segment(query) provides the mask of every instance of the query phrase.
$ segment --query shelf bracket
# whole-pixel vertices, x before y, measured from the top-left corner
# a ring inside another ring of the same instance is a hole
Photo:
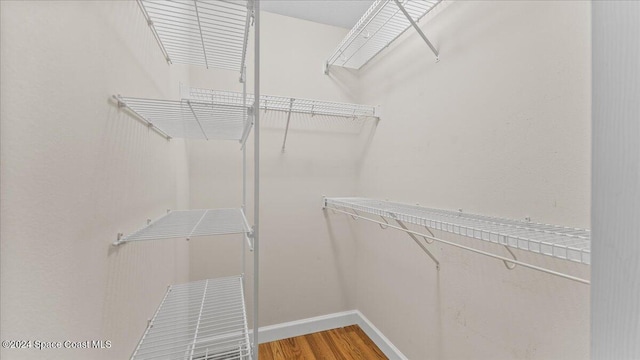
[[[413,239],[415,243],[419,245],[424,252],[433,260],[436,265],[436,269],[440,271],[440,264],[439,262],[426,246],[420,242],[416,236],[416,235],[411,232],[406,231],[408,229],[405,224],[401,221],[397,219],[395,219],[395,220],[401,228],[405,230],[406,233]]]
[[[289,104],[289,108],[288,112],[286,125],[283,143],[281,152],[282,151],[284,154],[285,150],[286,142],[289,129],[290,120],[292,112],[292,108],[294,100],[296,99],[292,98],[291,97]]]
[[[116,102],[119,109],[125,109],[135,116],[138,120],[143,122],[147,127],[153,130],[162,136],[167,140],[171,140],[172,137],[158,128],[154,126],[154,124],[139,113],[127,105],[127,104],[124,100],[120,95],[113,95],[112,97]]]
[[[425,42],[427,45],[436,56],[436,62],[440,61],[439,60],[439,52],[429,40],[401,3],[399,0],[394,0],[398,8],[400,9],[412,26]]]
[[[435,236],[429,227],[425,226],[425,228],[429,234],[430,234],[432,238],[435,237]],[[434,242],[436,240],[430,239],[427,237],[423,237],[428,244],[430,244]]]
[[[383,230],[388,228],[388,221],[387,222],[386,218],[380,215],[380,217],[384,223],[386,223],[387,225],[377,224],[379,225],[382,230],[383,228]]]
[[[506,268],[510,270],[513,270],[516,266],[517,264],[512,262],[506,261],[508,260],[503,260],[503,262]],[[505,244],[504,247],[509,253],[513,258],[513,259],[517,261],[517,258],[513,251],[507,246]]]
[[[190,100],[186,100],[187,104],[188,104],[191,111],[201,130],[206,140],[209,140],[204,129],[193,108]]]
[[[253,242],[254,236],[254,231],[252,226],[251,231],[245,233],[245,241],[246,241],[249,248],[249,251],[252,252],[254,251],[254,240]]]
[[[244,127],[243,134],[240,140],[241,146],[241,150],[244,150],[246,143],[247,140],[254,123],[254,107],[252,106],[247,108],[247,122]]]
[[[209,68],[204,39],[202,32],[202,28],[198,9],[197,2],[196,0],[192,0],[194,1],[194,6],[197,20],[200,37],[202,46],[205,63],[206,68],[208,69]]]
[[[117,236],[117,240],[111,244],[114,246],[118,246],[124,243],[125,241],[122,240],[122,239],[124,235],[123,233],[118,233]]]

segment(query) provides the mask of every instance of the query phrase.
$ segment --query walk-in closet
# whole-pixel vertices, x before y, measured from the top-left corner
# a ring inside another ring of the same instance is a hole
[[[289,0],[172,0],[30,1],[0,0],[0,185],[0,331],[2,359],[269,360],[640,359],[640,107],[640,1]]]

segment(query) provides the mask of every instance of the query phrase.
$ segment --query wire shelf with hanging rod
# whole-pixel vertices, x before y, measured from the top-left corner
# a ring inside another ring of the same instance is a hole
[[[251,359],[251,347],[248,329],[242,275],[205,280],[170,286],[154,316],[149,322],[146,330],[131,358],[133,360],[246,360]]]
[[[114,244],[117,245],[127,242],[131,242],[177,238],[184,238],[189,239],[193,237],[217,235],[236,234],[249,234],[251,230],[244,213],[241,209],[228,208],[230,209],[213,209],[193,210],[171,211],[154,221],[148,221],[147,225],[132,234],[125,236],[120,236]]]
[[[248,117],[249,107],[243,106],[242,93],[238,93],[233,96],[228,96],[202,101],[184,99],[180,100],[171,100],[125,97],[116,94],[114,98],[120,106],[128,109],[147,124],[153,127],[166,136],[172,138],[202,139],[209,140],[236,140],[241,141],[250,124]]]
[[[412,26],[416,29],[438,58],[438,53],[436,49],[417,26],[416,23],[435,7],[442,0],[406,0],[402,1],[390,0],[376,0],[355,25],[326,61],[324,70],[326,74],[331,66],[339,66],[352,69],[359,69],[366,64]]]
[[[379,119],[380,115],[380,108],[376,106],[299,98],[269,95],[261,95],[259,103],[260,110],[267,112],[272,111],[283,114],[286,118],[285,133],[282,147],[282,151],[285,151],[290,122],[293,114],[311,117],[315,116],[349,120]],[[242,94],[233,92],[198,88],[182,88],[182,96],[192,100],[205,102],[228,98],[233,99],[238,99]],[[254,103],[254,98],[253,94],[247,94],[247,103]]]
[[[521,262],[516,259],[506,258],[437,238],[431,233],[427,235],[408,229],[403,223],[410,224],[498,244],[506,247],[513,256],[509,248],[522,250],[589,265],[591,241],[590,230],[501,218],[428,208],[420,206],[365,198],[349,197],[351,198],[324,198],[323,207],[359,218],[379,223],[382,227],[390,227],[429,239],[438,241],[503,260],[511,268],[508,264],[516,264],[550,273],[588,284],[587,280],[577,278]],[[360,215],[360,212],[380,217],[385,221],[381,222]],[[393,225],[387,219],[398,223],[401,227]]]
[[[314,115],[322,115],[348,118],[359,117],[368,117],[377,118],[379,111],[375,106],[358,104],[336,102],[301,98],[269,95],[260,95],[260,110],[268,110]],[[242,99],[242,94],[236,92],[206,89],[200,88],[188,88],[188,93],[183,90],[183,97],[187,97],[193,100],[206,102],[218,99]],[[247,103],[253,103],[254,99],[253,94],[247,94]]]
[[[209,1],[201,0],[168,1],[162,0],[137,0],[151,30],[159,45],[164,56],[168,63],[195,65],[243,72],[246,58],[248,34],[253,10],[253,1],[241,0]]]

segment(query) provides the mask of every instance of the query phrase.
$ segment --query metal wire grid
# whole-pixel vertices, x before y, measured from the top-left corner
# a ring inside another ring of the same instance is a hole
[[[246,318],[243,283],[241,275],[222,278],[198,281],[185,284],[171,286],[167,292],[131,358],[133,360],[148,360],[153,359],[174,360],[215,360],[250,359],[250,343]]]
[[[358,69],[362,67],[403,33],[411,26],[409,21],[398,7],[393,0],[376,0],[347,35],[328,59],[326,65],[336,65],[354,69]],[[413,19],[417,22],[442,0],[405,0],[401,2]]]
[[[200,236],[218,235],[242,233],[246,233],[250,231],[245,217],[241,209],[209,209],[201,210],[172,211],[141,229],[119,240],[119,242],[125,242],[151,240],[174,238],[188,238]]]
[[[324,101],[307,99],[268,95],[260,95],[260,109],[315,115],[321,115],[343,117],[377,117],[376,111],[375,107],[368,105],[354,104]],[[207,102],[210,101],[216,102],[229,99],[232,99],[242,105],[242,93],[196,88],[189,89],[189,95],[191,99]],[[255,101],[253,94],[247,94],[247,104],[251,104]]]
[[[458,212],[426,208],[418,206],[363,198],[326,198],[326,204],[341,208],[345,208],[398,220],[417,225],[500,244],[520,249],[586,264],[590,264],[590,230],[563,227],[552,225],[462,213]]]
[[[208,102],[193,100],[162,100],[115,96],[120,104],[127,107],[135,114],[170,137],[177,138],[216,140],[241,140],[248,117],[248,109],[242,105],[242,94],[240,93],[239,103],[235,96]]]
[[[243,0],[138,0],[141,9],[168,63],[177,63],[219,68],[242,72],[246,56],[249,22],[251,13],[248,9],[248,2]]]

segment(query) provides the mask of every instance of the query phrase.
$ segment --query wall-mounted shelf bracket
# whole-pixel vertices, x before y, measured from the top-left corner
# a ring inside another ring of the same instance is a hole
[[[416,31],[421,37],[434,54],[436,58],[435,62],[439,62],[439,53],[438,51],[426,36],[399,0],[394,0],[396,4],[401,11]]]
[[[293,104],[295,100],[294,98],[291,98],[289,104],[289,108],[287,116],[287,120],[285,130],[284,138],[282,148],[281,152],[282,151],[284,154],[288,134],[291,116],[293,105]]]
[[[513,270],[516,266],[518,264],[509,261],[503,260],[503,262],[506,268],[510,270]],[[509,247],[505,246],[504,247],[509,253],[513,258],[515,260],[517,260],[517,258],[515,254]]]
[[[202,132],[202,133],[205,138],[205,140],[209,140],[200,120],[194,110],[190,100],[187,100],[187,105],[188,103],[189,108]]]
[[[427,247],[420,241],[418,239],[413,233],[409,232],[407,232],[407,236],[408,235],[413,239],[415,243],[419,245],[422,250],[433,260],[436,265],[436,269],[440,271],[440,264],[439,262]],[[398,223],[400,227],[406,231],[408,229],[405,224],[401,221],[396,219],[395,221]]]
[[[159,134],[164,137],[168,140],[172,140],[172,137],[154,125],[151,121],[147,120],[144,116],[129,106],[127,104],[122,97],[118,94],[111,97],[116,101],[118,108],[127,110],[136,117],[135,118],[144,123],[148,128],[152,129]]]

